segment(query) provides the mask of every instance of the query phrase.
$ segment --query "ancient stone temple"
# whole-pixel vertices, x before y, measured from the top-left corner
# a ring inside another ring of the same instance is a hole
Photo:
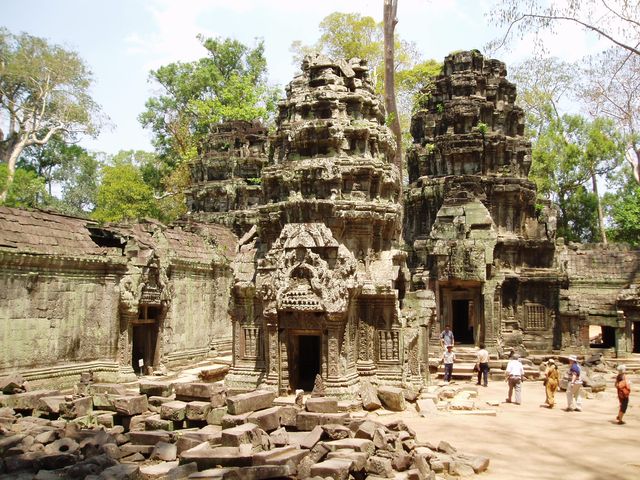
[[[555,258],[555,223],[553,210],[547,206],[536,206],[536,187],[527,177],[530,165],[530,144],[524,136],[524,112],[515,105],[516,87],[506,79],[506,67],[501,61],[485,59],[478,51],[453,53],[445,58],[443,71],[412,118],[411,131],[415,144],[408,154],[409,185],[405,205],[404,232],[406,243],[412,247],[409,264],[413,274],[413,287],[433,290],[437,299],[437,318],[431,333],[434,342],[445,325],[451,325],[458,343],[469,344],[486,343],[489,348],[501,351],[509,347],[520,347],[532,352],[552,349],[559,341],[556,319],[560,288],[567,278],[558,268]]]
[[[6,372],[19,372],[33,385],[66,387],[76,383],[82,372],[92,372],[95,381],[131,381],[135,374],[150,373],[178,364],[190,363],[229,351],[231,343],[228,308],[231,274],[229,267],[237,239],[228,229],[217,225],[185,224],[181,227],[167,227],[155,221],[145,221],[131,225],[101,225],[90,220],[39,211],[0,207],[0,376]]]
[[[190,218],[202,222],[215,222],[229,227],[238,235],[245,233],[256,221],[256,210],[251,208],[262,203],[261,174],[263,167],[268,163],[268,130],[258,122],[232,121],[211,126],[209,134],[199,147],[197,158],[189,163],[190,177],[190,185],[185,192],[186,200]]]
[[[234,335],[233,367],[226,380],[229,388],[240,390],[262,385],[284,392],[300,389],[310,390],[319,374],[329,395],[348,395],[354,393],[361,379],[397,384],[420,376],[418,316],[406,317],[400,311],[409,279],[404,252],[396,248],[401,216],[398,169],[391,163],[395,147],[392,134],[384,124],[384,110],[374,92],[364,62],[357,60],[335,62],[322,56],[306,57],[300,74],[286,87],[287,99],[280,102],[277,129],[272,145],[272,163],[263,169],[262,183],[265,205],[258,207],[258,225],[241,240],[235,266],[233,327]]]

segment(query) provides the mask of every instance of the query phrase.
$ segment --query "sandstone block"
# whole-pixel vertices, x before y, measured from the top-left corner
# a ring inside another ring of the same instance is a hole
[[[56,390],[50,390],[42,389],[40,390],[35,390],[27,392],[0,396],[0,407],[7,407],[16,410],[32,410],[37,409],[40,398],[45,397],[60,396],[60,391]]]
[[[0,392],[6,394],[10,394],[21,393],[25,391],[24,385],[25,381],[22,375],[18,373],[11,373],[11,374],[0,377]]]
[[[139,384],[139,390],[140,394],[144,394],[148,396],[167,397],[171,396],[173,392],[173,387],[172,383],[168,382],[151,381],[147,380],[141,380]]]
[[[162,404],[161,409],[160,415],[162,419],[176,421],[181,421],[185,419],[186,415],[186,411],[187,403],[182,401],[176,400],[175,401],[167,402]]]
[[[300,447],[306,449],[310,449],[314,447],[322,438],[324,434],[323,426],[317,425],[303,438],[300,444]]]
[[[249,412],[239,415],[231,415],[227,414],[222,417],[221,421],[221,425],[223,429],[228,428],[232,428],[232,427],[247,423],[249,415],[254,412]]]
[[[250,423],[246,423],[229,429],[223,430],[221,440],[222,446],[229,447],[238,447],[242,444],[249,444],[256,447],[261,445],[261,436],[257,425]]]
[[[229,447],[225,446],[217,447],[212,447],[206,442],[194,448],[185,451],[180,454],[180,464],[196,462],[199,470],[203,470],[215,468],[219,466],[224,467],[233,467],[250,466],[252,462],[252,454],[241,454],[239,447]]]
[[[372,455],[375,449],[373,441],[365,439],[353,438],[347,438],[349,439],[344,439],[325,442],[322,444],[325,446],[331,451],[334,451],[342,449],[353,449],[354,451],[368,453],[366,454]]]
[[[288,445],[290,440],[288,433],[284,427],[281,427],[276,430],[270,433],[269,437],[271,438],[271,443],[277,447]]]
[[[59,414],[61,404],[65,401],[65,397],[61,395],[57,396],[50,396],[42,397],[38,400],[37,409],[39,411],[48,413]]]
[[[338,413],[338,407],[336,398],[324,397],[309,397],[306,402],[306,410],[310,412],[323,413]]]
[[[189,420],[194,420],[205,421],[212,407],[210,402],[198,401],[187,402],[186,409],[186,418]]]
[[[211,402],[212,406],[216,407],[225,406],[226,390],[223,383],[191,383],[178,383],[174,384],[174,389],[177,400],[188,402],[193,401],[207,401]]]
[[[179,467],[179,462],[177,461],[166,462],[152,465],[148,465],[140,467],[139,478],[141,480],[155,480],[160,479],[165,480],[169,478],[169,474],[177,468],[188,467],[188,469],[181,472],[183,474],[182,478],[186,478],[188,475],[197,471],[197,466],[194,464],[189,464]],[[176,478],[174,472],[173,477]]]
[[[225,415],[227,415],[227,411],[226,407],[211,407],[206,417],[206,423],[213,425],[222,425],[222,420]]]
[[[349,460],[353,463],[350,468],[350,471],[360,471],[364,470],[368,457],[367,453],[361,452],[357,452],[351,449],[342,449],[334,452],[329,452],[326,457],[327,460],[335,458],[339,458]]]
[[[174,422],[170,420],[162,419],[158,413],[153,415],[147,416],[144,420],[144,430],[159,430],[172,431],[176,428]]]
[[[349,470],[351,466],[351,460],[337,458],[333,458],[316,464],[311,466],[310,473],[311,476],[326,478],[329,477],[335,480],[347,480],[349,476]]]
[[[161,442],[156,443],[150,456],[150,460],[157,460],[157,459],[165,461],[170,462],[175,460],[177,456],[177,448],[175,444],[173,444],[161,441]]]
[[[178,455],[185,451],[193,448],[203,443],[202,439],[196,438],[192,438],[191,436],[183,435],[177,439],[175,444],[176,446]]]
[[[286,465],[297,466],[300,460],[308,454],[308,450],[300,449],[293,446],[284,446],[267,451],[255,453],[253,456],[253,465]]]
[[[325,424],[321,426],[321,427],[326,437],[331,440],[338,440],[352,437],[352,433],[350,429],[344,425],[334,424]]]
[[[280,425],[288,427],[296,427],[297,423],[297,415],[301,410],[301,408],[296,406],[282,406],[280,410]]]
[[[281,407],[277,406],[254,412],[248,416],[247,421],[255,424],[267,432],[270,432],[280,427],[280,411]]]
[[[310,431],[316,426],[328,423],[339,424],[344,424],[350,421],[349,413],[339,413],[331,414],[323,413],[305,412],[303,411],[298,413],[296,420],[296,428],[301,431]]]
[[[140,414],[148,410],[148,401],[146,395],[131,395],[129,396],[121,396],[113,398],[113,403],[116,410],[119,414],[131,416]]]
[[[66,419],[71,419],[84,416],[89,414],[93,409],[93,401],[92,397],[88,396],[73,399],[65,402],[60,405],[60,416]]]
[[[98,480],[136,480],[139,473],[139,465],[129,465],[121,464],[110,467],[106,469],[98,476]]]
[[[402,411],[406,409],[406,404],[403,392],[401,388],[394,387],[388,386],[380,386],[378,389],[378,397],[386,408],[393,411]]]
[[[237,415],[244,413],[268,408],[272,406],[273,401],[276,397],[276,393],[268,390],[257,390],[255,391],[246,393],[227,398],[227,407],[230,414]]]
[[[368,381],[360,381],[360,396],[362,403],[363,408],[370,411],[378,409],[382,406],[377,394],[376,388]]]
[[[393,469],[392,464],[390,459],[379,456],[372,455],[368,459],[365,466],[365,471],[370,474],[377,475],[388,478],[392,478],[393,474]]]
[[[160,441],[170,442],[171,437],[170,433],[165,431],[159,431],[154,431],[129,432],[129,437],[132,444],[137,445],[154,445]]]
[[[118,396],[105,393],[97,393],[93,395],[93,402],[94,408],[99,409],[97,410],[114,411],[115,413],[116,409],[114,403],[114,401]]]
[[[90,385],[90,390],[92,394],[107,394],[117,396],[125,396],[127,393],[126,389],[123,385],[114,383],[95,383]]]
[[[464,463],[456,461],[452,461],[449,465],[449,474],[454,476],[467,477],[474,475],[474,471],[472,467]]]

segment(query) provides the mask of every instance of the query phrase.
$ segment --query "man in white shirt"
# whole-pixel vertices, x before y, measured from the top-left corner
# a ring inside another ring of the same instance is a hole
[[[446,349],[444,353],[441,361],[444,365],[444,382],[449,383],[452,377],[453,365],[455,361],[455,353],[451,350],[453,350],[453,345],[447,345]]]
[[[483,386],[486,387],[488,386],[489,360],[489,354],[486,349],[484,344],[480,344],[480,349],[477,353],[477,385],[481,385],[481,380],[483,380]]]
[[[515,404],[520,405],[521,403],[521,391],[522,387],[521,384],[524,377],[524,369],[522,364],[519,359],[520,358],[518,354],[514,353],[508,363],[506,369],[506,380],[509,386],[508,395],[506,402],[511,404],[512,400],[512,394],[515,388]]]

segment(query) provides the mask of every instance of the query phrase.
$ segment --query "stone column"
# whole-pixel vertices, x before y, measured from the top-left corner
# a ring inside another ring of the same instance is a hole
[[[484,341],[486,348],[494,349],[497,347],[496,328],[496,323],[495,318],[496,312],[494,308],[494,302],[496,299],[496,287],[491,283],[485,281],[483,288],[483,313]]]
[[[132,311],[128,309],[120,309],[118,349],[118,359],[119,381],[131,381],[136,379],[134,371],[132,367],[132,322],[137,319],[137,311]]]
[[[281,383],[281,371],[280,350],[278,330],[277,314],[265,318],[266,353],[265,358],[267,374],[266,384],[275,386],[280,392],[282,386]]]

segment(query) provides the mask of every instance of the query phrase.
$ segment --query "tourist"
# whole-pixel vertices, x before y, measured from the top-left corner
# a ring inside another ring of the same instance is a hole
[[[517,353],[513,353],[506,367],[506,380],[508,383],[508,396],[506,400],[507,403],[512,403],[512,394],[515,389],[515,404],[520,405],[521,403],[521,399],[522,381],[524,377],[524,369],[522,364],[519,359],[520,358]]]
[[[441,332],[440,337],[440,343],[442,348],[446,350],[446,347],[450,345],[453,346],[455,342],[454,341],[454,336],[452,331],[451,330],[449,325],[445,325],[444,330]]]
[[[452,380],[453,365],[455,361],[455,354],[453,351],[453,345],[449,344],[446,348],[441,361],[444,365],[444,381],[448,383]]]
[[[576,355],[569,355],[570,367],[568,372],[567,399],[567,407],[566,411],[581,411],[582,409],[581,399],[580,395],[582,386],[581,373],[581,369],[578,363]]]
[[[555,393],[558,387],[559,383],[559,375],[557,366],[554,359],[548,359],[547,364],[544,382],[546,390],[546,398],[545,402],[549,408],[553,408],[555,403]]]
[[[630,382],[626,376],[626,365],[618,365],[618,374],[616,378],[615,384],[617,391],[620,404],[618,415],[616,419],[618,424],[624,424],[623,417],[626,412],[629,400],[630,394]]]
[[[482,383],[484,387],[488,386],[489,360],[489,354],[485,347],[485,345],[481,343],[480,345],[480,349],[477,353],[477,361],[476,365],[477,369],[477,385],[481,385],[481,378],[483,381]]]

